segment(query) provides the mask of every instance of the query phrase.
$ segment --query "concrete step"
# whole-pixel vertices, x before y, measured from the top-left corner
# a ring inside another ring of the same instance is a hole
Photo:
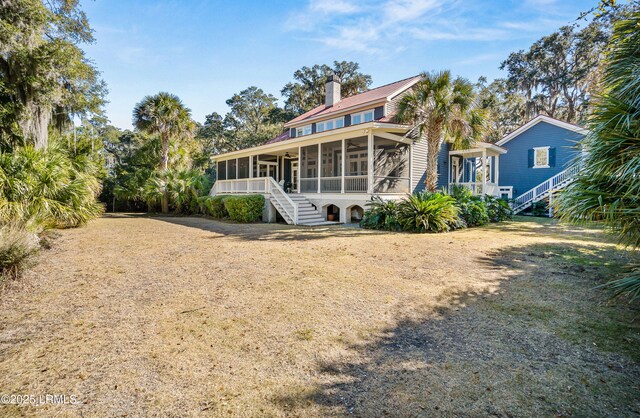
[[[339,223],[340,222],[332,221],[326,221],[322,220],[317,222],[304,223],[300,223],[300,225],[309,226],[319,226],[338,225]]]

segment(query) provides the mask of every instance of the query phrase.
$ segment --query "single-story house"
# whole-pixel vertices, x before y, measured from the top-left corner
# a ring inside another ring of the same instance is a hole
[[[369,90],[353,96],[342,98],[340,79],[329,77],[326,84],[326,99],[325,103],[287,122],[283,133],[263,145],[214,156],[217,166],[217,179],[211,191],[211,195],[250,193],[264,194],[266,198],[265,221],[275,221],[278,213],[288,224],[317,225],[329,222],[351,222],[361,219],[364,209],[374,195],[386,199],[397,199],[407,194],[423,190],[426,167],[426,143],[406,136],[411,126],[395,123],[396,103],[422,78],[415,76]],[[448,144],[443,144],[439,157],[439,183],[443,188],[455,183],[465,185],[477,193],[513,198],[563,171],[570,160],[570,147],[584,136],[584,129],[544,116],[539,116],[495,144],[481,142],[467,150],[452,150]]]

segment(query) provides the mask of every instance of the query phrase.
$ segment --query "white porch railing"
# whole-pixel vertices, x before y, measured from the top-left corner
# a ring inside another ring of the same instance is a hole
[[[368,190],[368,176],[364,175],[365,176],[345,176],[345,193],[366,193]]]
[[[340,193],[342,185],[341,186],[342,181],[340,176],[335,177],[321,177],[321,192],[333,192]]]
[[[500,196],[500,190],[499,186],[495,183],[470,182],[459,182],[455,183],[450,183],[448,187],[449,192],[453,186],[462,186],[467,188],[471,190],[474,195],[483,195]]]
[[[274,198],[294,224],[298,225],[298,206],[272,177],[262,177],[258,178],[241,179],[227,180],[219,180],[215,182],[209,194],[213,196],[217,194],[250,194],[255,193],[262,194],[266,194]]]
[[[526,192],[515,198],[512,204],[513,212],[517,213],[525,209],[534,203],[545,198],[555,191],[559,190],[567,185],[572,181],[574,176],[579,172],[579,165],[574,165],[548,179]]]

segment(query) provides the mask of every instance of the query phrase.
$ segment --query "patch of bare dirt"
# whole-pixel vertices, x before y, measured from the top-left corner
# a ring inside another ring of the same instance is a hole
[[[1,415],[166,416],[236,415],[241,416],[395,415],[400,416],[512,416],[535,415],[622,416],[640,413],[639,333],[632,306],[609,304],[597,285],[624,262],[626,254],[604,239],[598,231],[570,228],[547,222],[523,221],[438,235],[382,233],[341,227],[303,228],[266,224],[236,225],[199,218],[153,218],[122,215],[104,217],[81,229],[65,230],[35,267],[3,293],[0,303],[0,394],[62,394],[78,396],[78,405],[0,406]]]

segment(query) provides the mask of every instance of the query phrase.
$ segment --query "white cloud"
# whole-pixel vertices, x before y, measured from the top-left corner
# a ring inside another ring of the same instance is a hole
[[[344,0],[312,0],[309,5],[309,10],[313,12],[325,14],[348,14],[353,13],[358,11],[360,9],[356,5],[348,1]]]
[[[443,41],[500,41],[539,31],[541,26],[559,27],[558,22],[548,18],[532,16],[532,21],[504,22],[497,19],[491,19],[492,15],[479,17],[475,15],[478,11],[487,10],[460,0],[390,0],[380,4],[365,0],[356,3],[352,0],[338,0],[332,1],[310,0],[305,8],[294,13],[288,18],[287,30],[302,31],[313,33],[310,38],[331,48],[375,54],[390,50],[396,50],[398,45],[408,44],[412,41],[424,42]],[[526,0],[539,5],[555,3],[556,0]]]

